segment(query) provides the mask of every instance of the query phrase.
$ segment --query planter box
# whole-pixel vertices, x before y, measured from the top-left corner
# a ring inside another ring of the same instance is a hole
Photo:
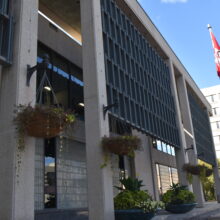
[[[150,213],[145,213],[141,210],[135,209],[133,210],[115,210],[115,220],[148,220],[152,219],[155,215],[155,213],[154,212]]]
[[[170,204],[166,205],[166,209],[165,207],[166,211],[168,211],[174,213],[185,213],[191,211],[196,205],[196,203],[193,203],[189,204]]]

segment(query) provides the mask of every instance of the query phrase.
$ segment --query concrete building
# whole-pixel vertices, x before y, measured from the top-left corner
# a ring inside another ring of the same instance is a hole
[[[206,97],[212,108],[212,114],[210,117],[210,119],[212,131],[214,142],[216,153],[217,158],[220,159],[220,85],[215,85],[217,86],[214,86],[202,89],[201,90],[205,97]]]
[[[2,0],[0,4],[0,145],[0,196],[1,200],[0,211],[0,220],[8,220],[83,219],[83,214],[88,210],[90,220],[114,220],[113,196],[117,193],[112,186],[118,184],[121,173],[142,179],[145,187],[155,199],[159,199],[171,183],[179,181],[182,185],[190,185],[181,167],[186,163],[197,164],[198,158],[212,165],[214,170],[216,187],[216,194],[220,200],[220,185],[209,119],[211,107],[178,58],[136,0],[55,0],[51,1],[43,0]],[[45,53],[49,55],[50,64],[46,70],[59,103],[65,108],[69,108],[76,111],[78,115],[76,123],[61,135],[48,141],[27,136],[25,138],[25,150],[20,152],[17,146],[17,139],[15,127],[13,123],[15,105],[32,103],[34,106],[36,98],[36,89],[42,76],[40,71],[35,72],[27,86],[27,64],[32,67],[41,62]],[[134,158],[111,156],[111,163],[101,170],[105,155],[99,144],[103,136],[118,135],[129,133],[139,136],[142,141],[142,150],[136,152]],[[201,184],[198,178],[194,178],[190,188],[196,195],[198,206],[202,207],[204,202]],[[119,106],[111,108],[103,115],[103,106],[114,104],[117,98]]]

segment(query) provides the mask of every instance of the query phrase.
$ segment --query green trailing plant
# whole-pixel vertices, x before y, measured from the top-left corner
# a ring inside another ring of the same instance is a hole
[[[144,213],[148,213],[155,212],[159,209],[164,209],[164,207],[165,207],[163,202],[159,201],[154,201],[148,200],[143,202],[137,203],[135,205],[136,207],[143,210]]]
[[[114,206],[116,210],[142,209],[141,210],[146,213],[149,212],[154,212],[159,208],[163,208],[164,204],[161,202],[153,201],[152,197],[150,196],[148,192],[140,189],[143,185],[142,186],[142,181],[137,179],[133,179],[129,177],[123,180],[120,180],[121,184],[123,184],[123,187],[115,187],[118,189],[122,190],[114,199]]]
[[[163,194],[162,199],[162,200],[166,205],[169,204],[186,204],[195,203],[195,195],[191,192],[188,190],[186,186],[182,186],[179,184],[173,184],[167,192]]]
[[[200,179],[201,181],[205,181],[206,178],[212,175],[213,171],[213,170],[204,165],[192,165],[188,163],[189,164],[184,164],[183,169],[187,174],[187,178],[190,183],[192,183],[193,177],[193,175],[197,175]]]
[[[15,115],[13,122],[15,124],[17,135],[17,163],[16,167],[17,171],[17,177],[20,170],[21,162],[21,153],[25,148],[25,136],[27,135],[35,137],[44,138],[50,138],[55,136],[69,125],[74,122],[75,118],[74,114],[70,112],[66,112],[61,108],[53,106],[46,106],[38,105],[32,106],[30,104],[26,105],[18,105],[14,111]]]
[[[30,104],[26,105],[20,105],[16,107],[15,113],[16,115],[13,121],[16,127],[18,135],[18,146],[24,147],[24,136],[27,135],[35,137],[48,138],[55,136],[69,125],[74,122],[75,118],[74,114],[70,112],[66,112],[61,108],[53,106],[46,106],[38,105],[32,106]]]

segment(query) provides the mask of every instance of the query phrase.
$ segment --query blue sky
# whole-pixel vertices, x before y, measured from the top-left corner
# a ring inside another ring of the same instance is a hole
[[[202,88],[220,84],[220,80],[217,75],[214,59],[213,51],[209,33],[207,28],[207,24],[211,24],[215,36],[220,44],[220,0],[139,0],[139,2],[147,13],[153,22],[172,48],[199,87]]]

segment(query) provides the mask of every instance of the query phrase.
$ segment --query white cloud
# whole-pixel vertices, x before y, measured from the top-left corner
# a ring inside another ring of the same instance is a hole
[[[186,3],[189,1],[187,0],[161,0],[162,3]]]

